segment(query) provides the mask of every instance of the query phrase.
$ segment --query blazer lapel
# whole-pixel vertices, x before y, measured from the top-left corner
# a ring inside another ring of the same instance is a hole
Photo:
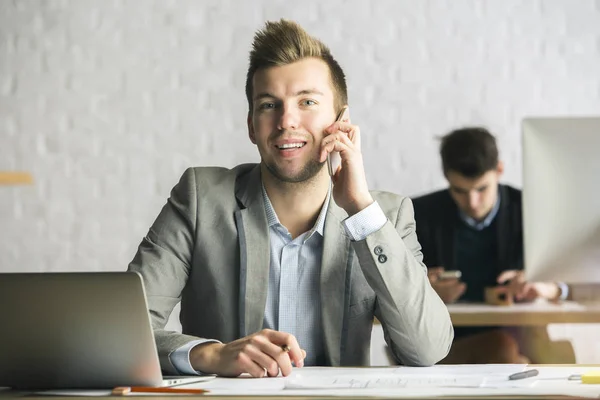
[[[332,195],[330,200],[325,222],[323,251],[321,265],[320,290],[324,343],[329,365],[340,365],[340,357],[342,342],[342,333],[346,298],[348,294],[346,284],[346,275],[350,246],[350,242],[343,229],[342,222],[348,214],[334,203]]]
[[[240,326],[240,337],[246,336],[262,329],[267,295],[270,263],[269,250],[269,233],[261,189],[260,164],[251,170],[247,178],[239,182],[236,191],[236,196],[242,205],[242,209],[236,212],[235,216],[240,240]]]

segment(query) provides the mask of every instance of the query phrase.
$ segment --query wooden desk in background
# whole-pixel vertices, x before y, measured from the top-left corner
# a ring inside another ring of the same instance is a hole
[[[501,306],[482,304],[457,303],[448,305],[448,309],[454,326],[543,326],[556,323],[600,323],[600,303],[592,303],[586,304],[568,301],[555,304],[543,301],[538,302],[515,304],[508,306]]]
[[[549,329],[549,325],[556,324],[600,324],[600,302],[581,303],[569,301],[558,303],[551,303],[544,301],[539,301],[532,303],[524,303],[505,306],[471,303],[448,304],[448,308],[454,327],[483,326],[504,326],[509,327],[517,340],[521,349],[531,360],[543,364],[587,362],[598,362],[600,355],[595,345],[591,346],[586,345],[592,338],[597,336],[594,332],[594,325],[589,325],[587,330],[577,336],[563,333],[557,335]],[[373,329],[371,358],[373,365],[389,365],[393,363],[383,337],[383,332],[379,321],[375,320]]]
[[[515,304],[508,306],[499,306],[480,303],[463,303],[449,304],[447,307],[454,326],[543,326],[556,323],[600,323],[600,303],[591,303],[587,304],[568,301],[555,304],[543,301],[538,302]],[[374,324],[381,324],[375,317]]]

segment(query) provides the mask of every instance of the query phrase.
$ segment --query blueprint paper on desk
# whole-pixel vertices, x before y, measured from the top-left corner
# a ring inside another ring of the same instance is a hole
[[[538,368],[540,372],[539,376],[546,376],[555,380],[537,380],[530,378],[506,383],[510,374],[523,371],[527,365],[509,365],[447,366],[443,365],[425,368],[398,367],[386,368],[347,368],[315,367],[295,368],[293,373],[288,377],[265,378],[261,379],[243,378],[217,378],[209,382],[187,385],[185,387],[197,387],[210,390],[210,395],[227,395],[286,396],[321,397],[325,396],[364,397],[370,396],[404,398],[450,396],[467,397],[473,396],[478,397],[490,395],[512,395],[516,396],[531,395],[575,395],[585,397],[598,397],[600,393],[600,385],[582,385],[572,381],[554,378],[565,377],[578,372],[576,368]],[[498,382],[485,385],[485,379],[495,378]],[[482,381],[481,387],[473,387]],[[541,382],[549,382],[542,386]]]
[[[499,375],[506,376],[523,371],[527,368],[527,364],[482,364],[478,365],[464,364],[459,364],[457,365],[437,365],[429,367],[397,367],[394,372],[398,374],[409,375],[459,375],[480,376]]]
[[[393,374],[381,375],[377,377],[367,377],[359,375],[353,376],[331,377],[306,377],[298,374],[289,378],[285,383],[285,389],[362,389],[379,389],[421,387],[467,387],[478,388],[483,382],[483,378],[462,376],[458,377],[428,376],[418,376],[404,377]]]
[[[501,364],[497,365],[490,364],[477,366],[467,365],[441,365],[430,367],[409,367],[360,369],[352,368],[347,369],[343,368],[319,369],[306,368],[296,370],[285,382],[285,389],[366,389],[389,388],[441,387],[474,388],[481,387],[487,377],[496,376],[505,379],[512,373],[521,372],[526,368],[526,364]]]

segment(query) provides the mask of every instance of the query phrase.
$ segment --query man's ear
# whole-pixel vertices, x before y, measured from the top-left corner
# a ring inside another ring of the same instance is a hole
[[[497,167],[496,170],[497,174],[499,178],[503,175],[504,171],[504,165],[503,161],[498,161]]]
[[[252,116],[250,112],[249,111],[247,118],[247,124],[249,137],[252,143],[256,145],[256,141],[255,134],[252,122]]]

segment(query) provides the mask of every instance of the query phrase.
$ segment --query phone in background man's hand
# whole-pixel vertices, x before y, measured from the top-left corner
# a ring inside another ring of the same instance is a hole
[[[447,279],[460,279],[462,275],[461,271],[457,270],[451,270],[447,271],[444,271],[439,274],[438,279],[442,280]]]

